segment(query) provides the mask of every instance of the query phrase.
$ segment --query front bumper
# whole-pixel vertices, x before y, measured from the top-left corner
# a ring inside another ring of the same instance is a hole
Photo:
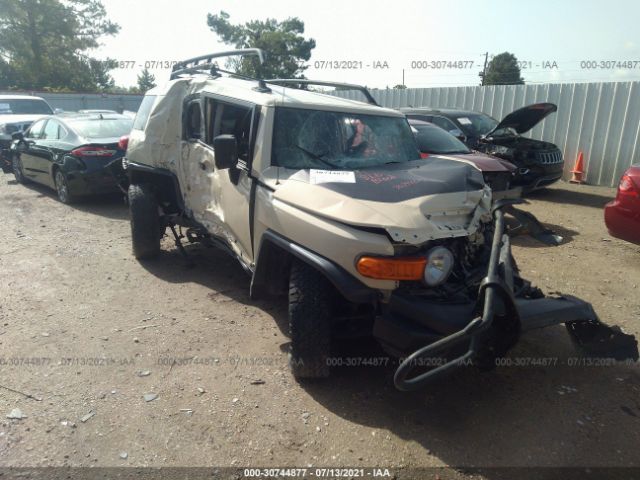
[[[590,304],[572,296],[532,298],[515,297],[514,292],[515,273],[512,266],[509,237],[504,234],[504,214],[502,210],[509,202],[497,202],[494,207],[495,229],[487,274],[479,288],[477,302],[466,304],[439,304],[399,294],[392,297],[388,307],[376,320],[373,334],[387,350],[405,359],[395,373],[394,383],[401,390],[415,390],[462,365],[472,363],[484,368],[495,364],[495,359],[505,354],[518,340],[523,331],[564,323],[573,340],[590,355],[619,359],[639,359],[636,338],[601,323]],[[438,365],[411,378],[416,366]]]
[[[513,185],[521,186],[525,193],[551,185],[562,178],[564,170],[564,161],[551,164],[545,164],[534,161],[530,161],[522,164],[515,164],[519,167],[512,182]],[[526,171],[526,173],[521,172]]]
[[[640,200],[637,200],[637,204],[634,209],[624,205],[618,200],[613,200],[606,205],[604,211],[604,220],[609,233],[613,236],[632,243],[640,244]]]

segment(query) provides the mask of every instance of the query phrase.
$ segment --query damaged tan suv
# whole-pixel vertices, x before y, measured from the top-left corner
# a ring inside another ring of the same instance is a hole
[[[564,322],[573,339],[589,353],[619,359],[638,358],[636,339],[601,323],[588,303],[570,296],[547,297],[518,276],[504,229],[502,207],[512,201],[491,202],[491,191],[484,183],[481,171],[469,163],[431,157],[422,160],[406,118],[397,111],[291,86],[287,81],[241,78],[217,67],[214,59],[231,55],[257,55],[262,61],[264,53],[256,48],[202,56],[177,64],[167,85],[149,91],[141,104],[129,141],[125,166],[130,180],[129,195],[133,252],[139,260],[159,255],[161,237],[169,230],[182,250],[176,226],[186,229],[186,240],[216,245],[236,258],[251,277],[251,296],[288,294],[292,373],[298,378],[326,377],[330,372],[332,338],[372,334],[389,353],[400,358],[394,384],[402,390],[418,389],[434,378],[464,364],[489,368],[528,330]]]

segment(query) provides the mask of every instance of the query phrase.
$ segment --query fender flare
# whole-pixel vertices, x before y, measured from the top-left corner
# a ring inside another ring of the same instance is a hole
[[[164,168],[153,167],[148,165],[128,161],[126,164],[126,173],[131,184],[138,183],[150,183],[154,185],[156,189],[156,193],[161,201],[170,204],[176,211],[175,213],[183,212],[185,208],[183,196],[179,184],[177,176],[169,170]]]
[[[337,264],[318,254],[286,238],[271,230],[266,230],[262,236],[260,242],[259,256],[257,260],[251,283],[251,295],[253,299],[268,290],[272,281],[270,274],[270,268],[274,263],[270,260],[284,252],[292,257],[304,262],[322,273],[345,299],[353,303],[362,304],[369,304],[375,301],[378,296],[377,292],[363,283]]]

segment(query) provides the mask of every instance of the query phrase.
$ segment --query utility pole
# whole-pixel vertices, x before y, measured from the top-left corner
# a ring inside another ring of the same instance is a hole
[[[402,85],[405,86],[405,70],[403,67],[402,72]]]
[[[484,86],[485,84],[486,70],[487,70],[488,58],[489,53],[487,51],[485,54],[485,58],[484,65],[482,73],[478,74],[480,75],[482,79],[481,82],[481,86]]]

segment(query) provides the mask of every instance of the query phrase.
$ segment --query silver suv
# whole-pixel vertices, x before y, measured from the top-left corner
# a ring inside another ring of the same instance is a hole
[[[218,68],[214,59],[230,55],[256,55],[262,60],[263,51],[250,49],[198,57],[177,64],[168,83],[147,93],[136,117],[124,164],[130,180],[129,197],[133,251],[139,260],[158,256],[161,238],[169,228],[181,248],[175,226],[186,228],[188,241],[212,244],[233,255],[251,277],[251,296],[288,295],[292,370],[297,378],[325,377],[330,373],[332,337],[349,334],[373,335],[388,352],[400,358],[394,384],[403,391],[418,388],[455,367],[472,363],[486,369],[515,344],[523,331],[564,322],[578,343],[593,353],[620,358],[638,358],[636,339],[601,324],[589,304],[571,296],[548,298],[518,275],[505,231],[501,208],[514,200],[491,203],[491,191],[483,182],[482,172],[471,164],[433,156],[422,160],[406,118],[397,111],[291,86],[291,81],[238,78]]]

